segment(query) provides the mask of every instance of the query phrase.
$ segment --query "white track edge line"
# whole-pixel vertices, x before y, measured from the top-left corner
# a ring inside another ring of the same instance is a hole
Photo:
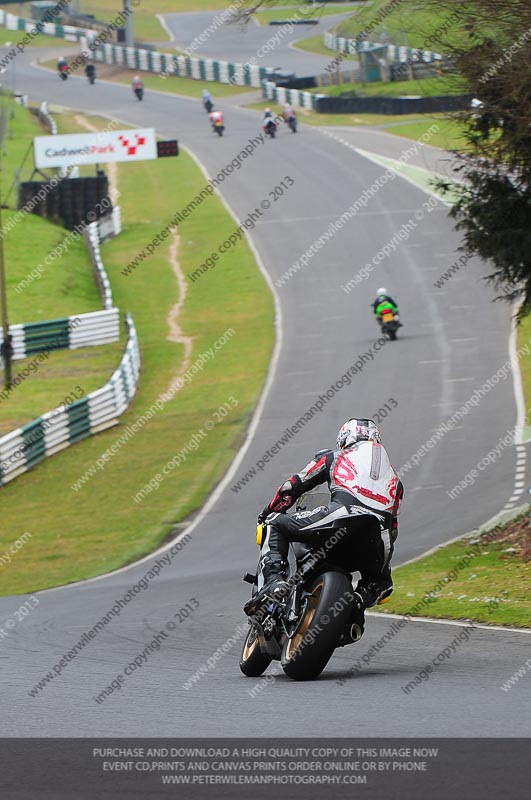
[[[531,629],[506,626],[498,626],[481,623],[477,623],[472,620],[451,620],[427,617],[414,617],[412,616],[407,618],[409,621],[430,623],[435,624],[463,627],[469,624],[473,624],[475,628],[479,628],[483,630],[491,630],[510,632],[525,633],[531,636]],[[374,618],[379,618],[404,619],[405,614],[397,614],[384,612],[380,613],[367,611],[365,615]]]

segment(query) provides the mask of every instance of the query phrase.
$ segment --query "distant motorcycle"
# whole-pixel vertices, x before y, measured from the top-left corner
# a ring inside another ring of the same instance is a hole
[[[383,334],[387,336],[391,340],[396,340],[397,336],[397,332],[401,324],[395,312],[390,307],[383,310],[381,314],[381,327]]]
[[[134,93],[139,101],[143,101],[143,95],[144,91],[142,86],[139,86],[134,88]]]
[[[62,80],[67,80],[68,76],[68,67],[66,63],[64,63],[59,66],[59,75]]]
[[[286,121],[290,129],[293,133],[297,133],[297,120],[295,115],[291,115]]]
[[[221,137],[223,135],[224,129],[225,129],[222,121],[221,120],[217,120],[213,122],[213,128],[216,133]]]
[[[277,126],[273,119],[268,119],[263,125],[263,129],[267,135],[274,139],[276,134]]]
[[[210,114],[214,108],[213,103],[211,100],[207,100],[205,101],[204,102],[204,107],[208,114],[209,113]]]
[[[96,76],[95,72],[95,69],[93,65],[88,65],[86,68],[85,72],[90,85],[94,85]]]

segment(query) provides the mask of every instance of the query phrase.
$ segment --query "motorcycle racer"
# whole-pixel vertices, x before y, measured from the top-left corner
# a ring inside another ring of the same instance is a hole
[[[381,288],[377,289],[375,301],[372,304],[376,318],[380,325],[382,324],[382,315],[387,310],[391,310],[395,316],[398,325],[401,326],[402,324],[399,319],[399,310],[396,302],[387,292],[386,288]]]
[[[305,542],[311,545],[321,544],[340,528],[347,527],[348,535],[356,536],[359,544],[359,569],[361,576],[354,593],[353,617],[348,641],[357,641],[364,632],[364,610],[391,595],[393,587],[390,562],[398,532],[397,518],[403,494],[403,488],[381,443],[380,431],[372,420],[351,418],[340,429],[337,438],[337,450],[322,450],[299,472],[294,474],[281,485],[273,499],[258,516],[258,523],[265,522],[265,533],[260,554],[259,569],[264,581],[263,588],[243,607],[246,613],[251,614],[266,595],[281,603],[289,588],[286,579],[289,542]],[[290,515],[283,514],[301,495],[326,482],[332,497],[328,505]]]

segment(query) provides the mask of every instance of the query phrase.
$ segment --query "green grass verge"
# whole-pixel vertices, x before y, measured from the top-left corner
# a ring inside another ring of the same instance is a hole
[[[80,236],[72,236],[63,227],[28,213],[16,222],[15,192],[9,194],[11,208],[2,210],[2,221],[6,234],[3,241],[9,318],[11,324],[36,322],[67,317],[75,314],[101,310],[101,304],[93,277],[89,256]],[[70,351],[66,350],[56,351],[35,371],[34,357],[13,362],[13,373],[15,377],[27,367],[32,371],[0,405],[0,434],[5,434],[60,404],[76,384],[86,393],[101,386],[110,376],[118,363],[123,344],[117,343],[109,346]],[[19,169],[33,137],[46,133],[35,116],[26,109],[4,97],[7,108],[8,127],[3,143],[2,176],[11,176]],[[19,176],[21,181],[29,180],[32,170],[32,159],[28,159]],[[6,199],[8,188],[4,182],[1,196]],[[10,229],[10,222],[17,223]]]
[[[424,119],[404,125],[400,123],[383,127],[384,130],[395,135],[410,139],[417,140],[432,126],[434,121],[439,125],[439,130],[434,134],[430,136],[429,144],[435,147],[439,147],[445,150],[464,150],[468,145],[466,139],[464,138],[462,128],[459,122],[446,115],[432,115]]]
[[[317,126],[327,126],[331,125],[346,126],[356,126],[379,125],[387,123],[392,124],[399,121],[419,121],[419,115],[389,115],[367,114],[321,114],[310,110],[297,108],[296,110],[299,122],[305,124]],[[277,113],[282,111],[282,106],[274,103],[270,99],[256,103],[246,104],[244,108],[247,108],[263,112],[265,108],[269,107]]]
[[[160,0],[156,3],[150,3],[147,9],[148,3],[143,3],[138,8],[134,9],[133,24],[135,38],[140,41],[168,41],[169,37],[165,29],[160,23],[156,16],[157,13],[170,13],[181,9],[174,7],[179,5],[179,0],[170,0],[166,2]],[[82,13],[94,15],[99,21],[110,22],[123,10],[123,0],[91,0],[82,4]],[[15,15],[31,20],[30,6],[29,2],[10,5],[0,5],[0,7]],[[36,38],[35,42],[39,42],[37,46],[49,46],[53,43],[60,43],[64,40],[44,35]],[[19,36],[23,36],[22,32],[8,32]],[[162,10],[154,10],[153,5],[160,6]],[[183,10],[197,10],[191,8]]]
[[[192,365],[231,326],[236,333],[173,399],[113,456],[77,493],[71,487],[119,437],[126,426],[135,422],[167,388],[181,369],[184,346],[168,340],[167,314],[179,296],[175,275],[169,266],[167,241],[129,277],[122,276],[121,269],[206,185],[204,176],[186,152],[177,158],[131,164],[119,168],[124,233],[103,247],[103,256],[118,307],[133,314],[142,348],[142,370],[138,394],[116,428],[91,438],[52,457],[22,477],[1,488],[2,518],[0,553],[27,531],[33,536],[2,574],[2,594],[27,592],[90,577],[126,564],[155,549],[179,521],[201,505],[207,493],[217,485],[242,441],[267,370],[274,339],[272,298],[244,240],[220,258],[215,268],[188,286],[188,295],[178,321],[185,334],[193,339]],[[211,196],[180,225],[179,261],[185,274],[192,272],[237,226],[216,196]],[[239,403],[186,458],[140,505],[131,498],[206,425],[232,395]]]
[[[213,99],[241,94],[245,94],[254,91],[252,87],[247,86],[243,87],[235,86],[228,84],[216,83],[172,76],[164,77],[155,74],[141,73],[142,80],[146,90],[155,90],[190,97],[194,97],[200,100],[203,89],[207,89],[211,94]],[[133,75],[138,73],[131,72],[126,75],[110,79],[126,84],[130,85]]]
[[[456,76],[444,76],[439,78],[417,79],[404,81],[378,82],[362,84],[358,82],[352,83],[345,83],[338,85],[316,87],[308,90],[312,93],[335,97],[352,92],[361,97],[390,97],[417,96],[428,97],[461,93],[465,90],[462,81]]]
[[[47,47],[58,46],[63,47],[67,50],[75,47],[74,43],[68,42],[60,38],[39,34],[26,44],[26,47],[34,48],[35,47]],[[17,43],[21,42],[27,34],[23,31],[15,30],[9,30],[4,27],[0,27],[0,46],[4,46],[8,43],[15,47]],[[5,58],[6,54],[10,51],[11,47],[6,47],[4,51],[0,49],[0,59]],[[7,70],[11,69],[8,65]],[[12,9],[11,13],[14,13]]]
[[[299,40],[293,46],[298,49],[315,54],[327,57],[332,61],[335,57],[336,54],[331,50],[325,47],[323,43],[323,35],[318,35]],[[357,61],[357,57],[353,56],[349,56],[341,62],[345,63]]]
[[[375,126],[390,133],[410,139],[417,140],[437,121],[441,129],[435,134],[430,136],[430,145],[448,150],[464,148],[466,143],[459,123],[446,114],[416,115],[340,114],[321,114],[311,111],[297,109],[299,123],[314,126],[371,127]],[[245,106],[258,111],[262,111],[267,107],[271,107],[277,114],[282,110],[282,106],[276,106],[269,101],[263,101]]]
[[[140,74],[146,90],[154,90],[187,97],[194,97],[200,100],[203,88],[208,89],[214,99],[222,97],[244,94],[254,91],[252,87],[247,86],[243,87],[172,76],[165,77],[158,74],[136,71],[113,66],[96,63],[96,81],[108,80],[130,86],[134,75]],[[51,59],[41,62],[41,66],[55,71],[56,61]],[[75,73],[79,76],[84,76],[84,71],[81,67]]]
[[[525,358],[520,358],[520,368],[522,376],[522,382],[525,399],[525,409],[531,409],[531,358],[527,357]],[[522,320],[518,326],[518,348],[526,346],[531,340],[531,314]],[[524,433],[524,438],[531,438],[531,418],[528,412],[525,424],[527,428]]]
[[[182,12],[193,12],[223,9],[227,8],[231,3],[226,0],[201,0],[199,9],[197,0],[150,0],[149,3],[141,4],[134,10],[135,16],[173,13]],[[101,19],[109,19],[123,9],[123,4],[122,0],[83,0],[82,5],[83,9],[83,13],[90,13],[97,16]]]
[[[438,549],[433,554],[393,571],[395,589],[389,602],[375,609],[382,613],[406,614],[415,609],[414,616],[468,620],[493,624],[531,627],[531,600],[529,596],[529,587],[531,576],[531,561],[517,548],[508,546],[508,541],[503,541],[505,529],[500,529],[499,534],[501,540],[489,541],[490,534],[472,538],[468,537]],[[432,598],[420,611],[414,607],[427,596]],[[500,601],[494,609],[488,602],[497,597]],[[434,592],[441,581],[444,586]],[[465,557],[468,553],[471,557],[467,564]],[[449,581],[444,582],[445,575]]]
[[[447,20],[452,14],[452,8],[441,5],[439,11],[432,6],[428,9],[422,7],[422,1],[409,0],[407,4],[402,2],[376,26],[372,29],[367,38],[372,41],[379,41],[381,33],[385,33],[388,41],[393,44],[426,49],[438,52],[444,48],[444,40],[451,38],[454,43],[469,46],[470,41],[467,32],[462,32],[457,25]],[[388,5],[388,0],[374,0],[363,7],[357,8],[349,18],[341,22],[336,28],[337,35],[355,39],[359,32],[371,26],[380,11]],[[440,26],[446,29],[443,41],[432,38]],[[481,33],[485,36],[496,36],[495,30],[482,29]]]

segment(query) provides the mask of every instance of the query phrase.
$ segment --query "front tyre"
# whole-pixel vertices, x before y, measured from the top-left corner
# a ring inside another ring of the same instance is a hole
[[[286,675],[295,680],[310,680],[316,678],[322,671],[330,659],[339,641],[341,635],[350,618],[352,585],[346,575],[338,572],[326,572],[313,580],[308,589],[309,595],[302,617],[294,633],[285,641],[281,658],[282,667]]]
[[[258,634],[254,627],[251,626],[244,642],[239,666],[242,673],[248,677],[257,677],[263,674],[272,661],[272,657],[264,656],[261,652],[258,639]]]

